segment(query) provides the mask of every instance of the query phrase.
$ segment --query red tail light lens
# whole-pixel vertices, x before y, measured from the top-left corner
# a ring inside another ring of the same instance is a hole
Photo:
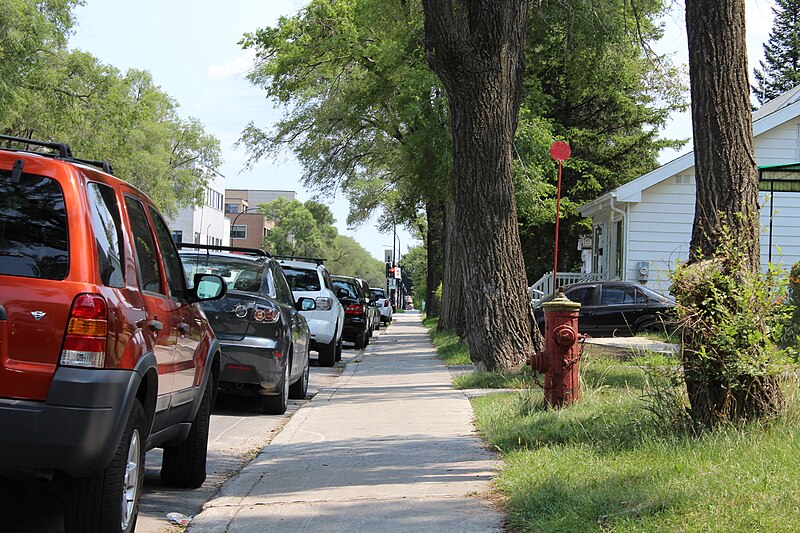
[[[363,314],[364,310],[364,306],[360,304],[349,304],[345,310],[345,314],[352,315],[358,315]]]
[[[256,305],[254,312],[253,317],[256,321],[262,322],[266,322],[270,323],[275,322],[279,319],[280,315],[280,311],[277,307],[270,305]]]
[[[61,365],[97,368],[103,368],[105,363],[108,323],[108,312],[106,302],[102,296],[95,294],[80,294],[74,299],[69,319],[60,359]]]

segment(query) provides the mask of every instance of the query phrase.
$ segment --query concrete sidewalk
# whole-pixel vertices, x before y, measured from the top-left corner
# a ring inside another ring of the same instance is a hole
[[[484,532],[503,531],[503,516],[478,495],[490,489],[490,482],[499,463],[473,431],[471,407],[464,394],[451,388],[450,372],[438,361],[418,313],[395,314],[394,323],[367,348],[364,355],[351,362],[330,389],[324,390],[295,414],[285,428],[240,474],[230,480],[191,523],[188,532],[287,532],[304,531],[327,532]]]

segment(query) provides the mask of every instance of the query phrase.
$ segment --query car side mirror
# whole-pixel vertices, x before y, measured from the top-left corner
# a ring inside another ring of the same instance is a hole
[[[227,293],[227,285],[225,281],[221,276],[213,274],[203,274],[199,273],[194,275],[194,288],[189,290],[189,298],[192,302],[216,300],[224,297]]]
[[[296,310],[301,311],[312,311],[316,309],[316,302],[313,298],[302,297],[297,300],[295,306]]]
[[[337,290],[336,296],[337,294],[337,298],[346,298],[348,295],[348,293],[346,289],[340,288]]]

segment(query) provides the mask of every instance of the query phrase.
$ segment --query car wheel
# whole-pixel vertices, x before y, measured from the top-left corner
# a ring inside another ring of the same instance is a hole
[[[336,359],[336,345],[337,341],[334,337],[329,343],[322,346],[318,353],[318,365],[325,367],[330,367],[334,366]]]
[[[304,399],[306,396],[309,382],[310,368],[308,358],[306,358],[306,362],[304,370],[300,378],[293,384],[289,388],[289,398],[294,399]]]
[[[341,361],[342,356],[343,344],[343,340],[344,339],[340,338],[336,346],[335,357],[335,361],[337,362]]]
[[[361,349],[365,348],[368,344],[369,340],[366,333],[366,328],[354,341],[354,345],[356,349]]]
[[[289,378],[290,366],[288,360],[285,365],[284,371],[278,386],[280,392],[275,395],[261,395],[261,405],[263,413],[274,415],[281,415],[285,413],[288,407],[289,387]]]
[[[121,440],[110,464],[102,471],[90,477],[71,479],[65,503],[65,532],[70,533],[100,533],[109,532],[132,533],[135,529],[144,476],[144,470],[146,430],[146,415],[139,400],[135,400]]]
[[[187,488],[196,488],[201,486],[206,478],[206,467],[208,440],[211,413],[213,408],[214,394],[214,376],[210,374],[208,379],[198,411],[192,423],[191,430],[183,443],[173,446],[164,447],[160,476],[163,483],[172,487]]]
[[[644,321],[637,327],[636,333],[665,333],[665,328],[663,324],[657,320],[653,319]]]

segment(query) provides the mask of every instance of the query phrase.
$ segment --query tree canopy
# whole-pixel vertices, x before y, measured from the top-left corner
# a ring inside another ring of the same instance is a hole
[[[773,26],[769,35],[768,42],[763,45],[765,59],[759,62],[760,68],[754,68],[754,75],[757,84],[752,88],[759,103],[763,104],[796,86],[800,81],[800,0],[776,0],[776,6],[771,9],[774,15]]]
[[[132,69],[124,73],[85,52],[66,49],[66,37],[72,26],[71,10],[78,2],[59,0],[36,2],[29,0],[0,0],[0,11],[19,14],[27,24],[17,26],[17,19],[3,17],[5,32],[0,31],[0,68],[8,72],[0,82],[0,93],[7,90],[8,96],[0,100],[11,105],[0,105],[0,132],[14,136],[69,143],[77,157],[98,160],[109,160],[117,174],[150,195],[166,215],[172,215],[180,207],[200,204],[210,175],[221,163],[219,140],[207,133],[198,119],[184,119],[178,115],[179,104],[157,86],[148,72]],[[7,38],[17,43],[16,47],[8,46],[2,41]],[[11,33],[22,38],[10,39]]]

